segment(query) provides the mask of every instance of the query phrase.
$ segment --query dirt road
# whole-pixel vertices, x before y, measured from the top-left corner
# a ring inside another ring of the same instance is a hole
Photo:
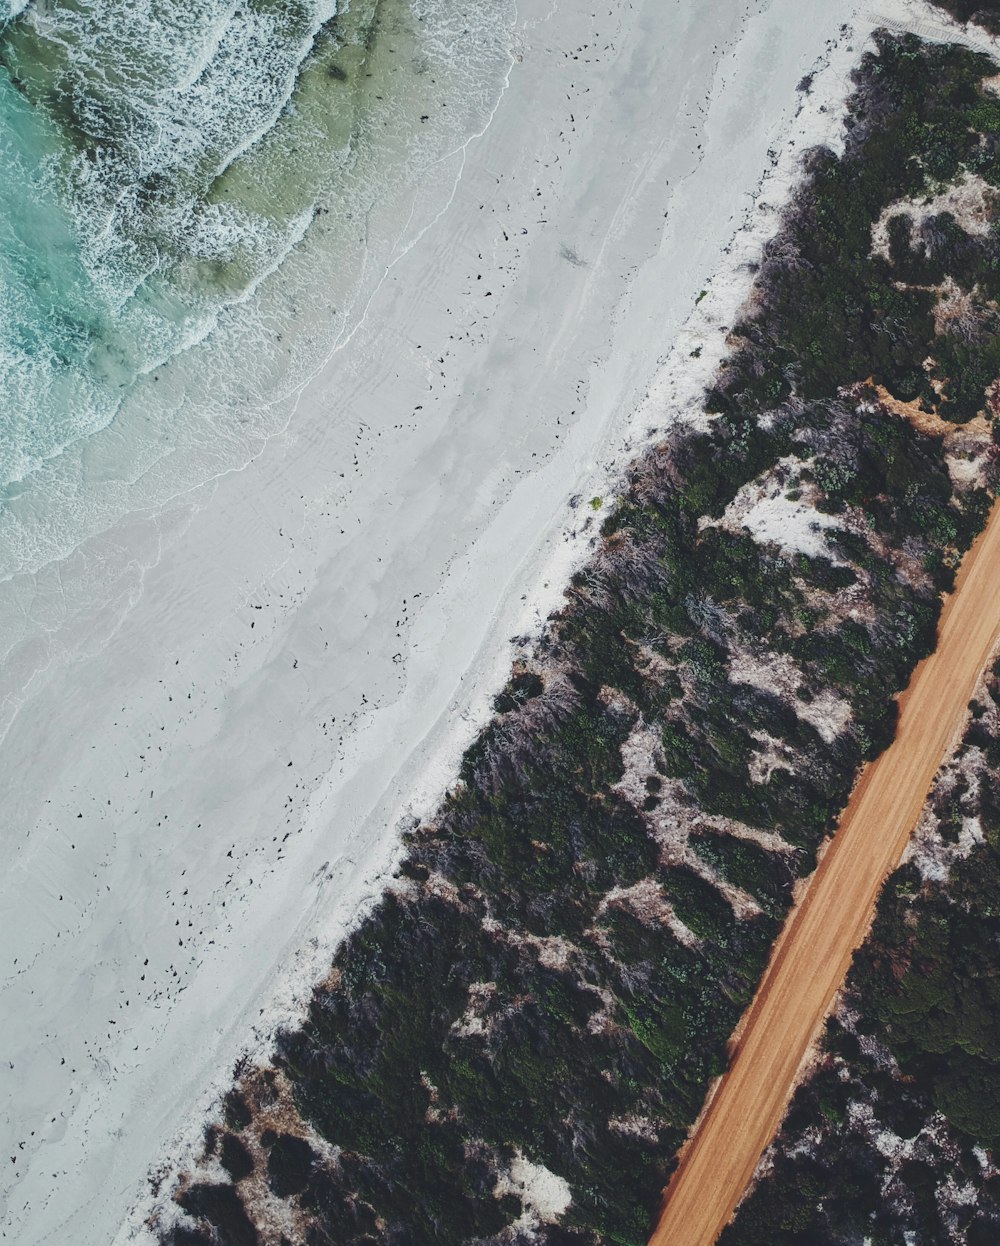
[[[890,748],[864,771],[831,844],[777,942],[767,972],[747,1015],[730,1064],[683,1155],[666,1193],[661,1218],[651,1238],[651,1246],[711,1246],[726,1225],[784,1115],[802,1059],[827,1014],[854,952],[867,933],[882,882],[898,863],[937,772],[964,724],[969,700],[1000,633],[1000,508],[995,506],[985,530],[965,558],[954,591],[944,606],[936,651],[919,665],[903,698],[897,736]]]

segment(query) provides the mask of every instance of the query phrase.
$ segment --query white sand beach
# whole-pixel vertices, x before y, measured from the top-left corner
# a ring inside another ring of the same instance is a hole
[[[430,811],[510,668],[513,638],[537,631],[598,527],[616,476],[646,438],[694,410],[805,146],[835,139],[849,74],[876,19],[854,0],[616,0],[597,9],[574,0],[520,0],[509,84],[486,131],[457,156],[451,201],[386,272],[357,331],[304,390],[290,425],[249,464],[154,515],[132,515],[58,569],[69,599],[81,568],[105,568],[104,607],[83,618],[54,611],[46,641],[51,658],[33,679],[0,747],[7,857],[0,885],[4,959],[0,1018],[3,1240],[23,1246],[95,1246],[140,1239],[150,1171],[182,1159],[241,1053],[265,1051],[276,1024],[295,1015],[342,935],[391,871],[406,821]],[[901,22],[915,7],[891,0]]]

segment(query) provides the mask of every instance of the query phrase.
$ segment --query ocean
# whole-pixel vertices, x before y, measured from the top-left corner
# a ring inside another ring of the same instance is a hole
[[[460,170],[463,147],[490,119],[512,63],[513,0],[55,0],[20,5],[15,0],[0,24],[0,582],[50,567],[128,513],[148,510],[248,461],[290,417],[303,382],[353,333],[386,270],[446,204]],[[17,604],[0,592],[0,655],[24,628],[22,588]]]

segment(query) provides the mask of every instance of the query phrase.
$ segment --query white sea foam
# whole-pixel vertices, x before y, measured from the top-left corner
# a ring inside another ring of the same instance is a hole
[[[123,21],[114,0],[94,0],[77,8],[29,9],[3,33],[7,61],[23,95],[43,105],[30,110],[8,86],[11,110],[33,128],[27,147],[36,154],[44,135],[49,143],[43,178],[20,178],[32,220],[40,203],[62,241],[55,250],[63,286],[50,306],[32,307],[37,288],[14,267],[0,289],[6,339],[0,329],[0,391],[11,398],[2,413],[0,482],[20,482],[0,519],[0,578],[39,569],[135,506],[153,505],[246,462],[285,421],[301,383],[351,330],[386,269],[407,241],[399,225],[422,226],[445,199],[456,168],[446,160],[487,119],[509,64],[510,1],[490,6],[474,25],[459,14],[459,0],[424,0],[413,21],[406,0],[381,5],[373,39],[366,36],[366,0],[344,9],[331,33],[332,2],[318,0],[296,21],[281,7],[214,1],[129,8]],[[45,114],[52,86],[76,102],[69,114]],[[18,346],[18,330],[38,321],[34,355]],[[328,67],[339,51],[347,80],[335,79]],[[30,255],[47,250],[37,235],[23,241]],[[312,325],[296,332],[302,306],[310,306]],[[141,499],[129,486],[142,476]],[[149,475],[156,460],[170,465]]]

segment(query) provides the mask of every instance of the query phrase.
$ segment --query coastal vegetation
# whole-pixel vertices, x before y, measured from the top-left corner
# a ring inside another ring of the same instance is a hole
[[[907,860],[885,886],[873,930],[855,959],[838,1011],[829,1023],[813,1070],[797,1094],[780,1135],[765,1158],[757,1186],[721,1239],[723,1246],[783,1246],[848,1242],[991,1245],[1000,1239],[1000,1168],[995,1159],[1000,1136],[1000,675],[998,662],[973,703],[971,722],[957,757],[942,769]]]
[[[180,1178],[158,1227],[173,1246],[258,1243],[643,1242],[677,1150],[726,1058],[726,1043],[756,986],[798,878],[810,871],[861,766],[893,738],[896,694],[934,643],[941,594],[987,514],[998,480],[992,429],[1000,360],[1000,235],[993,226],[1000,175],[1000,101],[983,86],[996,66],[969,51],[883,35],[857,71],[842,153],[810,152],[800,188],[764,254],[726,359],[700,411],[679,419],[632,468],[559,612],[522,654],[434,819],[411,829],[396,879],[340,949],[301,1026],[279,1034],[269,1068],[240,1068],[196,1170]],[[906,996],[899,1015],[909,1017],[921,1000]],[[946,1076],[940,1095],[960,1094]]]
[[[1000,4],[995,0],[934,0],[936,7],[943,8],[958,21],[978,25],[995,35],[1000,34]]]

